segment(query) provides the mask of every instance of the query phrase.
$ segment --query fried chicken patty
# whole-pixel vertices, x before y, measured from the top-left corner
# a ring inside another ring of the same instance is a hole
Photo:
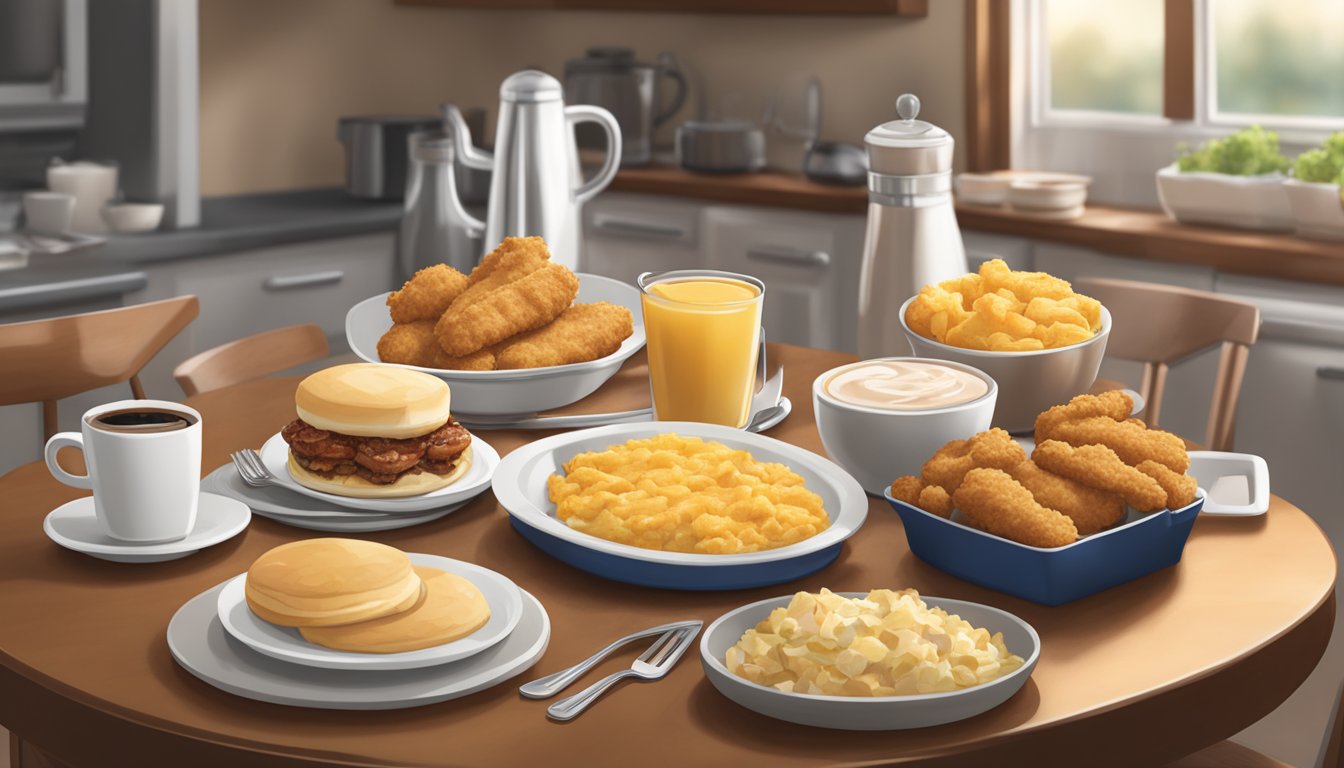
[[[299,465],[320,476],[330,478],[355,474],[375,484],[384,485],[394,483],[403,475],[427,471],[437,474],[448,474],[471,442],[471,434],[451,417],[445,425],[423,436],[403,439],[351,436],[317,428],[297,418],[282,429],[281,434]]]

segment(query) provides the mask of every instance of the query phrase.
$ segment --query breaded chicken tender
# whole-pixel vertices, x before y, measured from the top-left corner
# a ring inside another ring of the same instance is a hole
[[[633,317],[628,308],[604,302],[578,304],[568,307],[550,324],[504,343],[496,361],[497,369],[515,369],[562,365],[591,361],[613,354],[633,332]]]
[[[530,237],[506,237],[495,250],[485,256],[468,277],[467,286],[460,297],[459,306],[465,307],[496,290],[523,277],[540,268],[550,260],[549,251],[543,238],[534,236]]]
[[[1007,472],[1031,493],[1039,504],[1061,512],[1072,520],[1079,536],[1087,536],[1116,524],[1125,517],[1126,511],[1124,500],[1116,494],[1094,488],[1045,470],[1030,459],[1010,468]]]
[[[579,282],[572,272],[561,265],[546,262],[539,268],[514,281],[499,286],[465,304],[460,298],[437,321],[435,333],[443,350],[451,356],[465,356],[521,333],[541,327],[555,319],[572,303],[578,292]]]
[[[914,476],[903,476],[893,481],[890,489],[892,497],[941,517],[950,518],[953,506],[951,497],[946,490],[938,486],[925,485],[921,478]]]
[[[1128,505],[1141,512],[1151,512],[1165,508],[1167,493],[1156,480],[1122,461],[1111,449],[1103,445],[1089,445],[1078,447],[1057,440],[1046,440],[1035,447],[1032,458],[1037,465],[1048,471],[1071,479],[1083,484],[1119,495]]]
[[[435,322],[431,320],[421,320],[408,323],[394,324],[377,344],[378,358],[383,362],[449,370],[494,370],[495,358],[493,351],[484,350],[459,358],[450,357],[443,352],[434,331]]]
[[[1189,475],[1176,472],[1163,464],[1153,460],[1146,460],[1137,464],[1136,469],[1154,479],[1161,485],[1167,495],[1166,507],[1175,510],[1185,507],[1194,501],[1197,490],[1197,482],[1195,478]]]
[[[903,476],[895,479],[892,483],[889,490],[892,497],[909,505],[918,506],[919,493],[924,489],[924,484],[921,478],[916,476]]]
[[[1005,430],[994,428],[978,434],[967,440],[953,440],[946,444],[922,467],[921,476],[925,484],[939,486],[954,495],[966,474],[972,469],[986,467],[1000,469],[1007,469],[1025,460],[1026,456],[1024,451]]]
[[[1040,414],[1037,418],[1035,426],[1035,439],[1038,444],[1046,440],[1054,439],[1054,429],[1062,423],[1095,417],[1105,417],[1117,422],[1127,420],[1133,409],[1133,402],[1129,395],[1120,390],[1112,390],[1096,395],[1085,394],[1074,397],[1068,404],[1055,406]]]
[[[1147,460],[1159,462],[1175,472],[1184,473],[1189,469],[1189,456],[1183,440],[1175,434],[1126,421],[1115,421],[1103,415],[1082,419],[1065,421],[1053,427],[1049,439],[1063,441],[1075,446],[1099,444],[1109,447],[1127,464],[1135,466]]]
[[[952,498],[955,505],[975,526],[995,535],[1033,547],[1050,548],[1068,545],[1077,540],[1078,532],[1072,520],[1058,511],[1041,505],[1027,489],[1002,470],[990,468],[976,468],[968,472]]]
[[[422,320],[436,321],[467,287],[469,278],[446,264],[437,264],[420,270],[397,291],[390,293],[386,300],[393,323],[409,323]]]

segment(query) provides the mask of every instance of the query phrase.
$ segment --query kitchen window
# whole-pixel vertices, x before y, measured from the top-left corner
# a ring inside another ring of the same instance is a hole
[[[1279,133],[1285,154],[1294,155],[1344,127],[1344,49],[1344,3],[1339,0],[1296,0],[1289,14],[1277,0],[1131,0],[1121,3],[1086,0],[1012,0],[1010,17],[1012,134],[1012,166],[1087,173],[1095,178],[1089,197],[1100,202],[1153,206],[1157,204],[1153,173],[1176,158],[1182,144],[1191,146],[1256,123]]]

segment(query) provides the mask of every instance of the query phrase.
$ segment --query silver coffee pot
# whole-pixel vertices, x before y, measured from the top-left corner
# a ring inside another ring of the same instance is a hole
[[[969,271],[952,201],[951,171],[954,140],[944,129],[916,119],[920,100],[910,93],[899,96],[896,105],[899,119],[879,125],[866,134],[869,199],[867,224],[860,276],[858,336],[858,352],[862,358],[912,354],[910,346],[902,330],[899,314],[901,305],[925,285],[958,277]]]
[[[618,170],[622,147],[620,127],[609,111],[589,104],[565,106],[561,84],[553,77],[537,70],[525,70],[509,76],[500,87],[501,98],[493,155],[476,148],[460,111],[450,105],[444,108],[458,163],[492,172],[483,250],[490,251],[506,236],[541,236],[547,241],[553,261],[577,270],[581,251],[581,205],[608,185]],[[585,122],[596,123],[606,132],[608,143],[602,166],[592,179],[582,180],[573,126]]]

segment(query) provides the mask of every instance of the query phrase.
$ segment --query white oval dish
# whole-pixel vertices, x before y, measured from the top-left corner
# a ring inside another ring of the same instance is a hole
[[[814,453],[769,437],[719,425],[685,422],[656,422],[607,426],[554,435],[517,448],[503,459],[496,471],[495,494],[518,531],[549,554],[582,569],[611,579],[650,586],[688,590],[738,589],[789,581],[825,567],[838,556],[840,544],[860,528],[867,516],[868,499],[858,481],[834,463]],[[714,555],[658,551],[622,544],[576,531],[555,516],[555,508],[548,495],[547,478],[577,453],[602,450],[629,440],[652,437],[666,432],[720,442],[733,449],[748,450],[758,461],[783,463],[804,478],[807,488],[820,495],[831,525],[816,536],[788,546],[746,554]]]
[[[483,651],[504,639],[517,626],[523,607],[521,591],[511,580],[492,570],[473,564],[434,555],[409,553],[412,564],[440,569],[467,579],[480,590],[490,607],[491,615],[486,624],[471,634],[452,642],[414,651],[391,653],[362,653],[331,649],[306,641],[297,629],[279,626],[260,619],[248,607],[245,597],[246,574],[241,574],[225,584],[217,599],[218,616],[225,630],[233,637],[259,653],[287,662],[321,668],[351,670],[392,670],[415,669],[448,663],[464,659]]]
[[[1026,659],[1023,666],[1007,675],[984,684],[951,692],[884,697],[854,697],[788,693],[754,683],[731,673],[722,661],[728,649],[739,641],[744,632],[764,620],[774,608],[787,606],[793,596],[788,595],[755,602],[724,614],[705,629],[700,645],[702,665],[711,684],[721,693],[739,705],[769,717],[800,724],[840,730],[900,730],[933,726],[965,719],[995,708],[1013,696],[1028,680],[1040,656],[1040,638],[1032,626],[1012,614],[983,604],[935,597],[920,596],[931,607],[939,607],[993,633],[1002,632],[1008,650]],[[865,592],[844,592],[845,597],[863,597]]]
[[[639,291],[635,287],[611,278],[579,273],[578,303],[604,301],[625,307],[632,312],[633,332],[614,353],[598,360],[561,366],[503,371],[454,371],[414,366],[401,366],[434,375],[449,383],[452,389],[452,406],[454,413],[488,416],[531,414],[557,408],[577,402],[598,389],[619,370],[622,364],[646,343]],[[392,325],[384,293],[360,302],[349,310],[346,320],[346,336],[352,352],[364,361],[378,363],[377,343]]]
[[[495,449],[476,435],[472,435],[472,463],[465,475],[446,487],[424,494],[395,498],[363,498],[339,496],[308,488],[295,481],[288,471],[289,448],[280,433],[276,433],[263,446],[260,453],[263,464],[283,487],[306,496],[348,508],[397,513],[421,512],[453,505],[471,499],[489,488],[500,459]]]

